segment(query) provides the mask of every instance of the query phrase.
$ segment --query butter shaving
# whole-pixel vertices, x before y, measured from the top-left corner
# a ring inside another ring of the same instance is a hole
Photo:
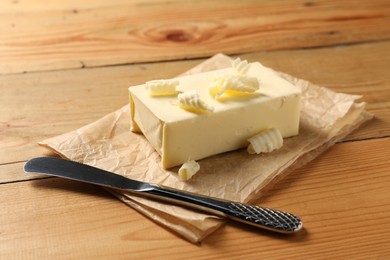
[[[259,89],[259,82],[257,78],[253,77],[234,75],[227,75],[214,78],[214,83],[209,88],[209,93],[214,99],[218,99],[220,97],[226,92],[232,94],[236,92],[252,93]]]
[[[150,81],[146,82],[146,88],[150,95],[153,96],[166,96],[173,95],[177,94],[176,88],[179,84],[179,80],[152,80],[154,81]]]
[[[233,61],[232,62],[232,66],[238,75],[245,75],[249,69],[251,64],[246,60],[242,60],[239,58],[238,58]]]
[[[210,106],[200,99],[200,98],[199,94],[197,90],[190,90],[192,91],[187,91],[178,95],[179,106],[184,109],[189,110],[195,112],[199,112],[210,111],[210,112],[214,111],[214,107]]]
[[[283,143],[283,139],[281,134],[279,130],[276,128],[272,128],[261,132],[258,134],[254,136],[247,140],[250,142],[250,143],[247,149],[248,153],[253,154],[255,154],[271,152],[278,149],[282,147]]]
[[[197,162],[193,160],[189,160],[182,165],[178,172],[178,177],[179,175],[180,180],[185,181],[189,180],[193,176],[200,170],[200,166]]]

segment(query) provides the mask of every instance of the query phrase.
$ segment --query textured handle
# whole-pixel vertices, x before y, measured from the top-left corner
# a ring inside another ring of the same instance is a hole
[[[227,203],[227,208],[225,212],[224,212],[226,216],[235,220],[249,224],[261,227],[269,230],[276,231],[282,233],[293,233],[299,231],[303,225],[301,220],[296,216],[292,214],[278,210],[245,204],[233,202]]]
[[[302,228],[303,224],[300,218],[290,213],[285,212],[273,209],[256,206],[218,199],[199,195],[181,191],[165,187],[162,187],[155,185],[153,189],[144,192],[148,194],[160,197],[175,203],[188,206],[232,219],[241,222],[280,233],[293,233],[298,231]]]

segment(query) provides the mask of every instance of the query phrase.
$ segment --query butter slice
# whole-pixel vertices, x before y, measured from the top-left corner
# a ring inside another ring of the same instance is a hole
[[[162,168],[168,168],[183,164],[190,158],[196,161],[217,154],[242,148],[248,145],[248,139],[265,129],[272,128],[278,128],[284,138],[298,134],[299,118],[300,90],[279,76],[273,71],[263,66],[259,63],[252,63],[245,76],[257,77],[261,83],[259,89],[247,95],[227,96],[218,100],[213,99],[208,92],[208,88],[213,82],[214,77],[222,75],[235,75],[235,70],[230,68],[177,78],[179,82],[177,90],[181,92],[197,90],[201,99],[214,108],[213,112],[199,114],[181,109],[175,104],[177,97],[168,96],[156,97],[151,96],[147,93],[145,85],[140,85],[129,88],[131,109],[132,131],[144,134],[152,146],[161,156]]]
[[[190,160],[186,162],[179,168],[178,175],[181,181],[186,181],[190,179],[200,170],[200,166],[197,162],[193,160]]]
[[[149,93],[149,95],[154,96],[161,96],[172,95],[177,94],[176,90],[176,86],[180,83],[176,80],[154,80],[152,81],[146,82],[146,88]]]
[[[283,144],[283,140],[282,136],[280,132],[277,128],[272,128],[263,131],[247,140],[250,142],[248,143],[250,143],[247,149],[248,153],[252,154],[267,153],[281,148]]]
[[[192,90],[179,94],[178,93],[179,106],[184,109],[186,109],[193,112],[202,112],[207,111],[211,112],[215,109],[212,107],[208,106],[205,102],[201,100],[199,94],[197,90]]]

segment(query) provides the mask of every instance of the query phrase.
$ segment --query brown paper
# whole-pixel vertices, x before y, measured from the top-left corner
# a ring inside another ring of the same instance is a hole
[[[265,190],[283,176],[308,162],[372,117],[364,109],[366,104],[354,102],[360,97],[335,92],[283,73],[279,74],[302,90],[300,130],[299,135],[294,137],[285,139],[283,147],[277,151],[268,154],[254,155],[249,155],[245,149],[218,155],[199,161],[201,169],[189,182],[181,182],[177,176],[177,167],[168,171],[161,168],[160,163],[160,157],[143,136],[130,131],[130,116],[129,106],[125,106],[93,123],[71,132],[39,142],[40,144],[54,150],[63,157],[84,163],[123,175],[130,178],[154,183],[205,195],[242,202],[246,202],[259,198]],[[192,210],[116,191],[109,190],[116,196],[125,203],[148,217],[192,242],[198,242],[222,225],[224,221],[217,217],[192,211]],[[192,74],[226,67],[230,66],[231,58],[222,54],[218,54],[184,74]]]

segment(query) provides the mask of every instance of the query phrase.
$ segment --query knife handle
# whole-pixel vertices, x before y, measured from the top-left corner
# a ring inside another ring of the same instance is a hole
[[[157,196],[175,203],[192,207],[234,220],[248,224],[265,229],[282,233],[294,233],[298,231],[302,228],[303,224],[300,218],[290,213],[268,208],[219,199],[217,199],[181,191],[161,186],[153,185],[154,188],[145,192],[153,196]]]

